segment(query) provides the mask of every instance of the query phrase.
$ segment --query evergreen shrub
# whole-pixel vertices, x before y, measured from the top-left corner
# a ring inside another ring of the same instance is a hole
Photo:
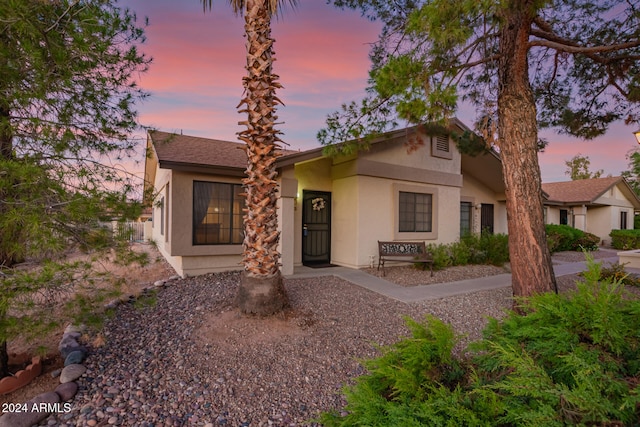
[[[345,389],[347,404],[343,411],[323,413],[319,421],[326,426],[572,426],[638,425],[640,412],[640,301],[626,293],[620,280],[602,279],[601,265],[587,255],[588,270],[575,291],[560,294],[548,293],[517,301],[522,314],[510,311],[503,320],[490,319],[481,340],[469,346],[463,356],[454,355],[453,350],[459,339],[450,326],[428,314],[422,323],[407,319],[411,336],[382,349],[382,357],[363,362],[369,373],[356,379],[355,384]]]
[[[428,252],[432,255],[434,262],[434,269],[442,269],[450,266],[474,264],[489,264],[501,266],[509,261],[508,238],[506,234],[497,234],[484,233],[480,234],[469,234],[462,237],[460,241],[448,244],[431,244],[427,245]]]
[[[585,250],[590,251],[597,250],[600,239],[598,236],[583,231],[567,225],[547,224],[545,226],[548,246],[551,253],[563,251],[580,251]]]
[[[624,250],[640,249],[640,230],[612,230],[609,235],[612,239],[612,245],[615,249]]]

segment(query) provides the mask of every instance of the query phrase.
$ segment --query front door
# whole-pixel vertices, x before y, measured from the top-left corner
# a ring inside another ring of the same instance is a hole
[[[302,234],[302,258],[303,264],[322,264],[330,262],[330,233],[331,211],[331,193],[327,192],[303,190],[303,202],[302,215],[303,219],[302,223],[303,227]]]

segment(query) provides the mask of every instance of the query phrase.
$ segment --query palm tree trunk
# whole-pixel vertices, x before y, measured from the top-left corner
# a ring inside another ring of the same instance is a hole
[[[501,59],[499,65],[499,83],[498,104],[499,126],[499,144],[505,181],[510,258],[511,262],[513,295],[525,297],[544,292],[558,291],[547,244],[544,225],[541,180],[537,147],[538,137],[535,101],[529,79],[527,56],[529,31],[532,19],[526,12],[534,9],[527,0],[514,2],[508,12],[500,41]]]
[[[264,0],[246,0],[245,24],[247,53],[247,76],[243,78],[245,94],[239,105],[240,113],[247,113],[248,117],[247,122],[240,122],[248,127],[239,134],[239,138],[246,143],[246,151],[248,159],[246,177],[243,181],[246,195],[246,209],[244,217],[244,228],[245,232],[243,258],[244,272],[236,298],[241,312],[262,315],[271,315],[287,307],[288,302],[279,267],[280,255],[278,251],[279,233],[277,229],[277,196],[278,184],[276,180],[277,173],[275,163],[278,153],[279,132],[273,127],[277,118],[275,113],[276,105],[281,103],[274,91],[282,86],[277,82],[278,76],[272,73],[273,53],[270,23],[271,15]]]

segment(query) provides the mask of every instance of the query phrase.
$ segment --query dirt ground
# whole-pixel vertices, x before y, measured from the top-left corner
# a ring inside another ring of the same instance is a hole
[[[28,342],[21,338],[13,340],[8,343],[9,362],[13,371],[26,367],[34,355],[45,355],[42,357],[43,365],[42,374],[26,386],[6,395],[0,395],[0,403],[18,403],[25,402],[41,393],[53,391],[59,383],[59,379],[51,376],[52,371],[63,368],[63,362],[57,349],[64,327],[59,332],[42,337],[34,341]],[[139,265],[122,266],[104,260],[100,262],[101,268],[109,271],[117,277],[125,278],[126,282],[122,288],[123,295],[138,295],[144,287],[148,287],[158,280],[167,279],[176,274],[172,268],[153,245],[142,243],[132,243],[131,250],[138,252],[147,252],[149,263],[143,267]],[[83,336],[84,340],[98,346],[101,336]],[[67,256],[68,261],[79,259],[84,256],[76,253]]]

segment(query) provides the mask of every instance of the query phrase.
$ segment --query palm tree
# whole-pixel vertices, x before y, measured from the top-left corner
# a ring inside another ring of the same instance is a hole
[[[277,229],[277,189],[275,162],[279,153],[280,132],[275,129],[276,106],[281,103],[275,93],[277,88],[281,88],[277,75],[272,72],[274,41],[271,37],[271,19],[277,12],[283,0],[229,0],[234,12],[244,15],[247,53],[247,76],[243,77],[244,96],[239,105],[239,112],[248,114],[247,120],[240,123],[248,127],[237,135],[246,144],[245,148],[248,158],[246,176],[243,180],[246,197],[244,224],[243,262],[244,270],[237,296],[237,302],[241,312],[249,314],[271,315],[289,306],[280,271],[280,255],[278,251],[279,233]],[[211,9],[213,0],[202,0],[204,7]],[[288,0],[291,5],[295,5],[296,0]]]

